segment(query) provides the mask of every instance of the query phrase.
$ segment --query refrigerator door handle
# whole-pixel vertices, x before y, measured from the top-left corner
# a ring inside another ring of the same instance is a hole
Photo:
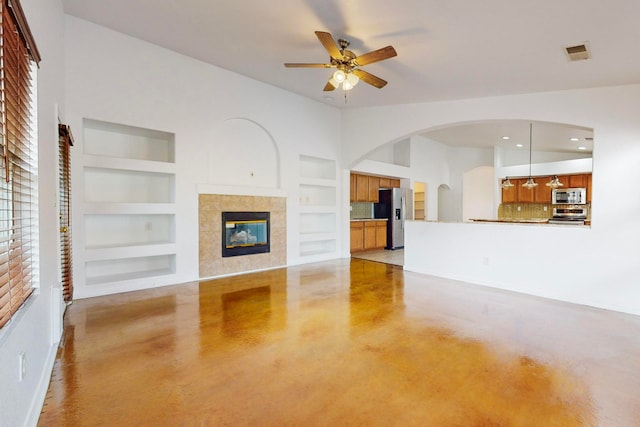
[[[406,219],[406,197],[402,196],[401,199],[402,218],[401,223],[401,228],[404,229],[404,223]]]

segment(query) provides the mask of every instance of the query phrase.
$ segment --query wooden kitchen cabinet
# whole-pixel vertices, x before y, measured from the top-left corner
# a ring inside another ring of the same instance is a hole
[[[364,221],[352,221],[350,225],[350,249],[352,253],[359,252],[364,250]]]
[[[363,175],[357,174],[356,177],[356,202],[369,202],[369,178],[367,175]]]
[[[550,204],[552,199],[551,197],[552,191],[551,187],[550,187],[545,184],[551,181],[552,177],[539,177],[534,180],[539,184],[534,190],[535,191],[534,198],[534,203],[543,203]]]
[[[356,200],[356,191],[357,181],[356,174],[352,173],[350,175],[350,202],[355,202]]]
[[[376,221],[376,248],[385,248],[387,245],[387,221]]]
[[[502,188],[502,203],[518,203],[518,190],[522,183],[522,180],[518,179],[513,179],[511,178],[509,179],[513,186],[508,188]],[[501,183],[505,180],[501,180]]]
[[[380,179],[377,177],[369,176],[368,183],[368,201],[374,203],[378,203],[379,201],[379,185]]]
[[[387,241],[387,234],[386,225],[387,221],[383,220],[367,220],[365,221],[351,221],[350,226],[350,248],[352,253],[375,249],[382,249],[386,247]]]
[[[589,174],[581,174],[577,175],[569,175],[568,178],[568,185],[566,184],[567,189],[568,188],[587,188],[588,186]]]
[[[514,186],[510,188],[501,190],[502,198],[502,203],[539,203],[550,204],[552,197],[552,189],[546,185],[554,176],[539,176],[533,179],[539,185],[532,190],[528,190],[521,185],[526,182],[527,178],[511,178],[510,181]],[[591,204],[591,180],[592,174],[559,175],[558,178],[563,184],[562,188],[587,188],[587,202]]]
[[[350,173],[350,202],[362,202],[379,203],[379,195],[378,190],[381,188],[400,188],[400,179],[387,178],[355,173]]]
[[[530,189],[523,186],[524,183],[527,182],[528,178],[518,179],[519,182],[517,188],[517,198],[519,203],[533,203],[535,199],[535,190],[537,187]],[[538,182],[535,180],[534,178],[534,182]]]
[[[368,221],[364,223],[364,249],[366,250],[375,249],[377,241],[376,238],[376,221]]]

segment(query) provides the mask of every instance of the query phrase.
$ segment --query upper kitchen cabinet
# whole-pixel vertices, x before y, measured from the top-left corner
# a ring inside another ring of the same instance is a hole
[[[375,203],[379,203],[379,195],[378,191],[380,187],[379,184],[379,178],[377,177],[369,176],[368,183],[369,190],[368,201]]]
[[[545,184],[551,181],[552,176],[540,176],[533,179],[539,185],[530,190],[521,185],[526,182],[527,178],[511,178],[510,181],[514,186],[510,188],[502,189],[502,203],[542,203],[551,204],[551,199],[552,189]],[[564,188],[574,188],[578,187],[587,189],[587,202],[591,203],[591,174],[564,175],[558,177]]]
[[[378,190],[381,188],[400,188],[400,180],[396,179],[373,176],[356,173],[351,173],[350,178],[350,202],[363,202],[378,203]]]
[[[356,195],[355,202],[369,202],[369,177],[366,175],[356,174]]]

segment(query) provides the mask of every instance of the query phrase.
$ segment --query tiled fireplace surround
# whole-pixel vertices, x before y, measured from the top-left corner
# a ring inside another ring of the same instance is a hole
[[[199,194],[199,277],[204,278],[276,267],[286,265],[286,197],[249,196],[243,195]],[[270,252],[268,253],[228,257],[222,258],[222,211],[270,212]]]

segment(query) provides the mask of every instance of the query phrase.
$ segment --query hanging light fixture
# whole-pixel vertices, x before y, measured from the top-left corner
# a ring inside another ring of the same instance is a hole
[[[531,174],[532,156],[532,123],[530,123],[530,131],[529,152],[529,175],[527,180],[524,184],[523,182],[523,187],[527,188],[528,189],[532,189],[539,185],[534,181]]]
[[[557,175],[554,175],[551,181],[545,184],[547,186],[553,189],[556,189],[563,186],[564,185],[559,179]]]
[[[507,178],[502,182],[501,187],[504,189],[508,189],[514,186],[514,184],[510,181],[509,177],[505,177]]]
[[[348,72],[343,71],[342,69],[338,69],[332,76],[329,82],[334,88],[339,88],[342,83],[342,89],[345,91],[351,90],[358,83],[360,79],[355,74]]]

